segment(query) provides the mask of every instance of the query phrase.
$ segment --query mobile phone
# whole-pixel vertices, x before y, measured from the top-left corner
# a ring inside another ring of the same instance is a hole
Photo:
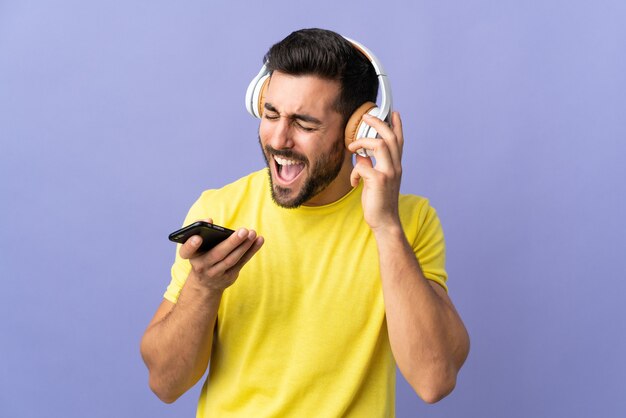
[[[205,252],[211,249],[231,235],[235,231],[203,221],[198,221],[173,232],[169,236],[169,240],[178,243],[185,243],[191,236],[198,235],[203,239],[201,246],[196,252]]]

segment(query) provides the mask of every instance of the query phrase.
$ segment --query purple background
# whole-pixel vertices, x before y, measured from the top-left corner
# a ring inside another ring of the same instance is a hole
[[[425,406],[399,377],[397,408],[399,417],[626,417],[625,234],[626,180],[626,4],[622,1],[390,1],[386,2],[328,1],[309,2],[267,1],[244,5],[223,1],[56,1],[4,0],[0,2],[0,272],[3,294],[0,310],[0,417],[194,417],[199,385],[173,405],[161,404],[148,388],[147,373],[138,351],[139,340],[167,285],[174,249],[166,235],[180,225],[188,208],[203,189],[222,185],[263,166],[256,135],[258,123],[243,110],[244,92],[268,47],[295,29],[314,26],[329,28],[361,41],[378,55],[390,75],[397,109],[403,114],[406,140],[403,191],[428,196],[440,213],[447,237],[451,295],[471,332],[472,350],[453,394],[435,406]]]

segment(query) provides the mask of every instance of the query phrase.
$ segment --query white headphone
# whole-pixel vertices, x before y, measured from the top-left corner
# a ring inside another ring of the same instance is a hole
[[[377,132],[374,128],[366,124],[362,119],[364,114],[369,114],[390,123],[392,108],[392,97],[390,84],[381,63],[371,51],[363,45],[351,39],[344,37],[348,41],[368,58],[374,68],[378,78],[381,92],[381,103],[379,107],[374,102],[366,102],[354,111],[348,120],[345,131],[345,140],[346,146],[358,138],[377,138]],[[265,63],[258,74],[250,83],[247,89],[246,94],[245,103],[247,111],[253,116],[260,119],[263,113],[265,95],[270,75]],[[360,149],[356,153],[363,156],[372,155],[369,150]]]

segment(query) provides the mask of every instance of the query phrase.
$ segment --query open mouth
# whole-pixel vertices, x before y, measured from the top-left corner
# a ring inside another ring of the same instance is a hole
[[[283,185],[288,185],[292,183],[297,179],[304,169],[305,165],[302,161],[295,160],[281,157],[274,155],[273,157],[275,164],[276,178],[280,180]]]

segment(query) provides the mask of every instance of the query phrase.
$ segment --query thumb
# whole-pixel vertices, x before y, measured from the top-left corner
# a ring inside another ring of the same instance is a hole
[[[199,249],[202,243],[202,238],[198,235],[194,235],[188,239],[185,243],[181,245],[179,252],[180,257],[184,259],[189,259],[196,255],[197,250]]]
[[[357,187],[358,183],[361,178],[367,179],[370,175],[370,171],[373,170],[373,163],[369,157],[364,157],[357,155],[356,158],[356,163],[351,173],[350,180],[352,187]]]
[[[360,165],[356,164],[353,169],[350,176],[350,183],[353,188],[357,186],[359,182],[361,177],[359,171],[359,166]]]

